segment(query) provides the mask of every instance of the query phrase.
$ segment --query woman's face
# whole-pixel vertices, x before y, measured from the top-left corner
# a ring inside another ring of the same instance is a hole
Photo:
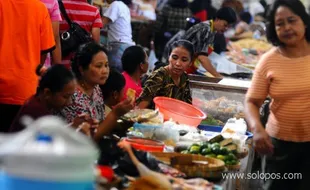
[[[305,39],[306,26],[305,25],[300,17],[292,12],[289,8],[284,6],[280,6],[277,10],[275,14],[275,29],[278,37],[281,42],[288,46],[293,46],[299,43],[300,43],[300,41]]]
[[[59,92],[53,93],[51,93],[49,89],[45,89],[45,96],[48,103],[52,108],[56,110],[60,110],[64,108],[66,106],[71,104],[72,100],[71,98],[75,91],[76,87],[76,80],[73,80],[71,81],[65,85],[64,85],[63,89]]]
[[[191,66],[191,57],[189,51],[183,47],[178,47],[173,49],[169,57],[169,68],[172,73],[172,74],[180,76]]]
[[[82,75],[85,81],[93,85],[104,85],[109,75],[109,68],[107,55],[103,52],[101,51],[99,52],[93,56],[93,58],[87,70],[82,71]]]
[[[143,63],[141,65],[140,63],[140,67],[143,75],[145,73],[148,71],[149,64],[148,61],[148,56],[145,52],[145,59]]]

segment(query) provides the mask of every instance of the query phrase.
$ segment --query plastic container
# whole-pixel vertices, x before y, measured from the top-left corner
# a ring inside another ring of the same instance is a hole
[[[191,126],[196,127],[200,124],[202,120],[206,118],[206,114],[199,109],[195,107],[194,106],[179,100],[165,97],[158,97],[154,98],[155,107],[159,110],[159,112],[163,114],[164,118],[164,120],[169,120],[171,119],[176,122],[180,124],[183,124]]]
[[[94,190],[95,176],[94,168],[98,153],[96,147],[89,138],[69,127],[63,121],[56,117],[48,116],[39,119],[31,123],[25,130],[10,137],[7,141],[0,145],[0,166],[2,171],[0,189],[11,190],[31,189],[32,190],[66,190],[70,189],[79,190]]]
[[[163,142],[154,140],[140,138],[132,137],[128,137],[130,138],[125,138],[124,140],[130,143],[132,147],[138,150],[150,152],[163,152],[165,146]]]
[[[152,138],[154,136],[156,128],[157,129],[162,127],[158,125],[150,125],[146,124],[134,123],[133,128],[138,131],[142,133],[145,139],[146,138]]]
[[[109,166],[99,166],[101,165],[97,166],[97,168],[100,172],[100,176],[105,178],[110,182],[112,182],[114,177],[114,173],[113,169]]]
[[[198,128],[201,130],[207,131],[213,133],[213,135],[216,134],[220,134],[223,128],[224,127],[218,126],[203,125],[199,125]],[[252,133],[247,131],[245,135],[249,138],[247,139],[253,138],[253,134]]]

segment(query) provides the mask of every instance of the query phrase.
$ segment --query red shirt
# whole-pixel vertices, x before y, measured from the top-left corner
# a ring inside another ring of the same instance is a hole
[[[75,22],[78,24],[83,28],[91,34],[92,28],[102,28],[103,26],[101,17],[98,8],[89,4],[88,4],[86,0],[62,0],[63,3],[67,13],[71,21]],[[63,16],[62,15],[62,20],[60,23],[60,33],[61,33],[68,30],[69,26]],[[63,63],[66,64],[70,64],[70,61],[72,57],[72,55],[63,58]]]
[[[11,126],[10,131],[11,132],[17,132],[22,130],[26,127],[20,123],[20,119],[24,116],[27,115],[34,119],[40,118],[40,117],[48,115],[52,115],[52,114],[45,105],[41,103],[37,97],[33,96],[21,107],[21,108],[15,118]]]
[[[124,89],[124,99],[128,98],[127,97],[127,92],[130,88],[131,89],[135,91],[135,99],[137,99],[141,94],[143,89],[142,88],[141,81],[138,81],[138,83],[135,82],[127,72],[124,72],[122,73],[125,79],[126,83]]]

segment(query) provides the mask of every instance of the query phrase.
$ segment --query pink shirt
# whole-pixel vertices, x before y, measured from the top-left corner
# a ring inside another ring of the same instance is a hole
[[[59,7],[58,2],[57,0],[41,0],[42,3],[44,3],[48,10],[50,17],[51,21],[53,22],[62,21],[62,19]],[[45,67],[49,67],[51,64],[51,59],[50,54],[48,54],[44,65]]]
[[[135,82],[127,72],[124,72],[122,73],[125,79],[126,83],[124,89],[124,99],[128,98],[127,97],[127,92],[130,88],[131,89],[135,91],[135,99],[137,99],[141,94],[143,89],[142,88],[141,82],[140,79],[138,83]]]

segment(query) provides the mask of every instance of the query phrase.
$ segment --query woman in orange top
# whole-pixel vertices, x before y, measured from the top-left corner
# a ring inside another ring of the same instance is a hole
[[[245,107],[246,116],[249,126],[254,134],[254,145],[257,152],[265,155],[266,167],[266,173],[279,174],[280,180],[266,180],[266,189],[309,189],[308,185],[310,180],[309,172],[310,168],[309,150],[310,144],[310,87],[309,83],[310,79],[310,19],[306,12],[305,8],[300,1],[284,0],[276,0],[272,6],[268,17],[267,34],[267,38],[275,47],[263,56],[256,68],[253,78],[252,84],[246,96]],[[265,130],[259,118],[259,109],[267,95],[271,97],[270,113]],[[290,175],[301,180],[286,180],[289,173],[295,173]],[[296,175],[298,173],[303,176]]]

